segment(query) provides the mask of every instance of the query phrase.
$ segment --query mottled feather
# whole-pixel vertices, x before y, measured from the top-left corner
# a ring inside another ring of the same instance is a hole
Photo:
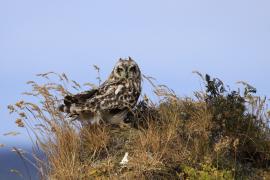
[[[100,87],[74,95],[69,95],[64,98],[64,105],[59,109],[65,112],[72,116],[77,114],[81,120],[87,119],[91,123],[99,122],[101,120],[113,123],[117,123],[122,122],[126,115],[136,104],[141,92],[141,73],[139,67],[135,61],[130,58],[126,60],[121,59],[117,62],[110,76]]]

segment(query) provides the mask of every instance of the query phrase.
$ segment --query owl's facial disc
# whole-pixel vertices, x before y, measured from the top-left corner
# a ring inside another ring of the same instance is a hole
[[[124,79],[126,76],[126,69],[124,67],[120,66],[116,68],[116,73],[115,73],[118,78]]]
[[[132,79],[139,78],[140,76],[140,71],[138,66],[136,62],[131,59],[127,60],[120,59],[117,63],[114,69],[114,76],[119,79]]]
[[[131,65],[128,69],[128,77],[129,79],[136,78],[139,76],[139,71],[137,65]]]

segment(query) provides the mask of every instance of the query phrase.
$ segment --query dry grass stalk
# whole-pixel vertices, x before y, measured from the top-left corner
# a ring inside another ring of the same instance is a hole
[[[34,102],[20,101],[13,105],[7,106],[11,113],[18,113],[16,123],[19,127],[26,128],[35,147],[34,152],[41,151],[45,154],[45,159],[36,158],[41,179],[154,179],[171,178],[171,179],[211,177],[230,177],[231,172],[236,177],[244,177],[247,169],[245,165],[248,161],[255,170],[263,166],[264,173],[259,174],[266,174],[270,160],[269,123],[269,113],[267,114],[266,100],[250,95],[245,88],[245,97],[232,93],[225,94],[220,86],[224,85],[217,80],[211,80],[208,75],[204,79],[208,88],[206,92],[195,92],[195,99],[189,98],[180,98],[169,87],[155,85],[151,77],[144,77],[153,85],[154,91],[161,101],[154,104],[147,98],[145,107],[134,112],[137,126],[123,129],[104,124],[95,126],[83,127],[75,121],[72,121],[58,110],[62,97],[84,87],[75,81],[71,80],[64,74],[57,74],[52,72],[37,75],[47,79],[49,83],[40,85],[33,81],[27,83],[32,86],[32,91],[23,94],[34,97],[38,100]],[[128,161],[124,166],[120,164],[123,157],[128,152]],[[51,83],[55,78],[61,83]],[[229,109],[235,105],[240,108]],[[233,120],[237,120],[238,124],[234,124]],[[99,74],[100,69],[95,67]],[[87,83],[92,87],[95,85]],[[245,107],[243,112],[241,108]],[[245,102],[241,103],[244,98]]]

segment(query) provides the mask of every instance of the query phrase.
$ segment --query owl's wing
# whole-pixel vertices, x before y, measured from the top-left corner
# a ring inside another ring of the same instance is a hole
[[[77,105],[75,106],[82,105],[89,99],[90,99],[97,93],[98,89],[91,89],[93,90],[85,91],[83,92],[78,94],[72,95],[68,95],[64,97],[64,104],[59,107],[59,109],[60,111],[70,113],[70,107],[73,105]]]
[[[125,92],[125,88],[123,84],[118,84],[118,82],[110,82],[106,84],[105,84],[99,88],[98,92],[93,98],[86,100],[84,108],[85,110],[89,110],[93,108],[93,106],[96,110],[109,111],[120,111],[127,108],[132,107],[130,106],[128,99],[133,97],[127,93],[129,92]]]
[[[88,99],[92,98],[95,94],[97,91],[97,89],[91,89],[93,90],[85,91],[83,92],[78,94],[72,95],[68,95],[64,98],[64,102],[65,104],[68,103],[82,103],[86,101]]]

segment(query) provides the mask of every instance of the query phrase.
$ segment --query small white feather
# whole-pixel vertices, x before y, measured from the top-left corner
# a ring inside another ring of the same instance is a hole
[[[116,95],[121,91],[124,86],[123,85],[119,85],[115,91],[115,95]]]
[[[126,152],[123,158],[120,163],[120,165],[126,165],[128,162],[128,152]]]

